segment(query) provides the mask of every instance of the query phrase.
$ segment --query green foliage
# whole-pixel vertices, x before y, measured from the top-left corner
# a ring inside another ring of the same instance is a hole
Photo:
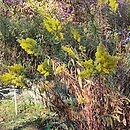
[[[13,101],[11,100],[4,100],[0,102],[0,112],[1,118],[0,116],[1,122],[0,129],[21,129],[30,130],[31,128],[35,128],[39,126],[39,128],[42,122],[43,124],[45,119],[52,117],[50,116],[53,115],[53,113],[50,114],[49,110],[45,109],[41,103],[34,104],[29,102],[28,101],[24,99],[26,97],[22,97],[24,98],[22,100],[18,100],[18,114],[16,117],[15,112],[14,105],[15,105]],[[47,125],[46,122],[45,125]]]

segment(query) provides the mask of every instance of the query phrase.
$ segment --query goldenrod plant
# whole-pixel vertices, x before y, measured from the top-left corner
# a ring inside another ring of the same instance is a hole
[[[63,33],[61,32],[62,28],[60,21],[58,19],[54,18],[49,15],[45,16],[45,17],[43,21],[43,24],[48,31],[52,34],[54,35],[56,40],[61,40],[65,37],[63,37]]]
[[[34,39],[30,38],[25,38],[27,39],[17,40],[20,44],[20,45],[28,54],[32,54],[36,56],[40,55],[40,48],[39,48],[37,43]]]
[[[116,69],[117,65],[117,57],[113,56],[110,55],[107,51],[104,45],[100,43],[98,47],[97,45],[97,52],[95,54],[95,61],[94,61],[91,59],[81,63],[84,66],[85,70],[81,71],[79,75],[80,77],[85,78],[89,78],[93,76],[93,74],[97,73],[97,72],[102,75],[103,74],[108,74],[112,72]]]
[[[71,31],[75,40],[79,42],[81,41],[80,35],[79,34],[77,30],[75,29],[71,29]]]
[[[11,84],[21,87],[25,85],[23,80],[27,80],[29,86],[39,88],[39,94],[41,97],[43,105],[57,114],[57,118],[61,121],[59,123],[51,124],[47,121],[44,120],[45,127],[42,129],[58,129],[62,130],[62,128],[67,130],[105,130],[112,129],[110,130],[122,129],[127,130],[129,127],[129,99],[130,95],[129,88],[130,84],[129,83],[129,34],[130,29],[129,26],[129,17],[130,15],[129,0],[118,0],[118,2],[115,0],[66,0],[32,0],[21,2],[13,0],[0,1],[0,73],[1,74],[0,78],[3,84]],[[7,72],[4,68],[4,65],[9,66]],[[24,68],[26,69],[26,73],[24,75]],[[64,124],[64,128],[60,127]]]
[[[84,65],[85,70],[81,71],[79,74],[80,77],[83,78],[90,78],[94,73],[94,67],[93,60],[91,59],[89,60],[88,60],[84,62],[82,62],[83,67]]]
[[[71,47],[67,46],[62,46],[62,48],[67,54],[73,58],[78,60],[79,59],[78,56]]]
[[[96,57],[95,66],[96,64],[96,69],[101,73],[106,73],[106,74],[111,72],[116,69],[117,63],[117,58],[115,56],[111,56],[106,50],[105,46],[104,45],[100,43],[98,47],[97,46],[97,51],[95,55]]]
[[[52,72],[53,71],[52,66],[52,61],[49,59],[45,59],[43,63],[39,65],[38,65],[37,69],[41,74],[45,76],[45,77],[50,75]]]
[[[11,84],[16,86],[21,87],[25,86],[24,81],[25,77],[24,72],[24,67],[23,66],[19,64],[14,64],[16,65],[8,66],[8,72],[4,74],[1,76],[0,75],[0,79],[4,84],[8,84],[11,85]]]

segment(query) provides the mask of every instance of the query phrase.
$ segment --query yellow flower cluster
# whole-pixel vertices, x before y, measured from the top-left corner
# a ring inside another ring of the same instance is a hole
[[[110,0],[110,3],[109,4],[112,10],[115,11],[117,10],[118,6],[117,0]]]
[[[94,72],[94,68],[93,61],[91,58],[90,60],[83,62],[82,63],[82,64],[85,68],[85,70],[81,72],[80,72],[79,76],[82,78],[87,78],[91,77]]]
[[[117,58],[113,56],[110,55],[106,50],[103,44],[99,44],[98,48],[97,46],[97,51],[95,55],[96,57],[95,65],[97,70],[102,73],[102,72],[105,73],[109,73],[115,69],[117,64]]]
[[[106,50],[106,49],[103,44],[99,44],[98,48],[97,46],[97,51],[95,55],[96,56],[96,60],[94,61],[91,59],[81,63],[81,65],[86,69],[82,71],[79,74],[80,77],[83,78],[88,78],[92,76],[96,71],[95,71],[96,69],[99,73],[104,74],[108,74],[113,71],[116,67],[117,63],[117,58],[113,56],[110,55]]]
[[[11,84],[13,82],[11,81],[15,79],[15,76],[10,73],[7,73],[3,74],[0,78],[0,80],[5,84]]]
[[[33,54],[33,55],[37,56],[41,53],[39,53],[39,49],[37,43],[34,39],[28,38],[20,40],[17,41],[19,42],[21,47],[29,54]]]
[[[22,73],[24,70],[23,66],[20,65],[20,64],[16,64],[12,66],[9,66],[8,68],[8,72],[6,73],[1,76],[0,75],[0,80],[5,84],[13,84],[17,86],[24,86],[24,85],[23,81],[25,77]]]
[[[23,81],[25,77],[26,76],[21,75],[23,76],[17,76],[17,74],[13,80],[12,79],[12,84],[15,84],[17,86],[21,86],[21,87],[25,86],[24,82]]]
[[[78,40],[76,41],[80,42],[80,36],[78,32],[76,31],[78,30],[72,29],[71,31],[75,40]]]
[[[117,0],[100,0],[99,2],[99,6],[100,4],[104,4],[109,3],[110,8],[111,6],[112,11],[116,12],[115,11],[117,10],[118,6]]]
[[[8,69],[9,71],[15,73],[20,74],[24,71],[24,67],[19,64],[14,64],[16,65],[9,66]]]
[[[50,75],[50,71],[52,71],[52,61],[49,59],[45,59],[43,63],[39,65],[38,66],[37,70],[42,74],[45,76],[45,77]]]
[[[71,48],[66,46],[62,46],[62,48],[66,53],[67,51],[68,55],[72,57],[73,58],[78,59],[78,57]]]
[[[65,64],[58,66],[55,70],[55,74],[57,74],[61,72],[65,69]]]
[[[61,24],[59,20],[55,18],[53,18],[49,15],[48,15],[46,16],[45,17],[45,18],[43,22],[45,27],[49,32],[55,36],[56,40],[64,39],[63,38],[63,33],[61,33]]]

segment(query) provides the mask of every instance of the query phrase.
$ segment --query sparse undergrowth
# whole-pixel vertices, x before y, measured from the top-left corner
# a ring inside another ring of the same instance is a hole
[[[0,129],[3,130],[17,130],[15,129],[27,130],[28,126],[30,128],[29,130],[34,127],[36,130],[38,129],[41,122],[45,120],[45,119],[49,117],[49,115],[52,115],[52,113],[48,112],[50,111],[44,108],[43,107],[40,103],[35,104],[27,102],[28,103],[24,102],[23,102],[19,104],[18,105],[18,115],[15,114],[14,103],[14,101],[10,100],[1,100],[0,103]]]

